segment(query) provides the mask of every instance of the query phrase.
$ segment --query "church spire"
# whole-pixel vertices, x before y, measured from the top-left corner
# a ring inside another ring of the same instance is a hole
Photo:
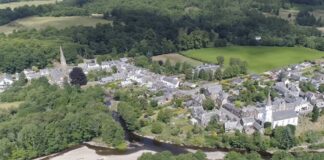
[[[60,48],[60,60],[61,66],[62,68],[66,68],[67,64],[66,61],[62,47],[61,45]]]
[[[270,89],[268,93],[267,106],[272,106],[271,93]]]

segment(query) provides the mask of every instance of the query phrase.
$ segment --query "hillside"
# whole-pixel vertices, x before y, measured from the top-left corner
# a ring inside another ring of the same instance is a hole
[[[48,17],[44,16],[46,17],[30,17],[16,20],[8,24],[1,26],[0,27],[0,32],[2,33],[9,34],[16,30],[31,29],[35,29],[39,30],[44,29],[48,27],[53,27],[58,29],[62,29],[67,28],[73,26],[89,26],[94,27],[98,24],[107,24],[111,22],[109,21],[104,19],[91,17],[83,16],[74,16],[54,17]]]

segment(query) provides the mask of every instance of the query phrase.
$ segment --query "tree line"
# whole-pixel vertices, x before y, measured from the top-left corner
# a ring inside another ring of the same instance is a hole
[[[94,138],[99,137],[110,146],[115,147],[124,143],[124,132],[121,126],[113,120],[110,113],[104,105],[103,100],[104,93],[102,89],[98,87],[91,88],[83,90],[77,87],[66,85],[64,89],[49,84],[46,78],[39,78],[41,79],[32,81],[30,85],[26,85],[26,81],[21,80],[15,83],[14,86],[0,95],[1,102],[11,102],[22,101],[22,103],[18,108],[14,108],[7,110],[0,110],[0,159],[31,159],[60,151],[83,142],[92,140]]]

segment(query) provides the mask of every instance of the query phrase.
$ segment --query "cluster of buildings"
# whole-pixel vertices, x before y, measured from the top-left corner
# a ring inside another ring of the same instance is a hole
[[[236,78],[231,81],[232,84],[237,86],[237,88],[243,88],[242,83],[247,80],[262,81],[268,81],[275,80],[275,84],[271,87],[278,93],[278,97],[271,97],[269,93],[266,101],[248,106],[240,107],[236,107],[234,103],[231,99],[232,95],[240,95],[240,89],[231,88],[227,93],[223,90],[221,85],[215,84],[211,84],[200,87],[208,92],[203,93],[199,92],[195,92],[190,100],[186,102],[187,107],[191,109],[191,122],[206,126],[212,118],[215,118],[224,125],[225,131],[229,132],[237,130],[248,133],[252,133],[256,131],[263,132],[265,123],[269,122],[272,128],[279,126],[293,125],[297,127],[299,116],[305,115],[312,112],[314,105],[321,109],[324,109],[324,94],[317,92],[302,92],[299,84],[303,82],[309,82],[318,89],[321,84],[324,84],[324,72],[319,71],[311,73],[314,75],[306,77],[304,73],[306,70],[316,66],[315,65],[307,62],[304,63],[300,64],[280,70],[269,72],[267,76],[251,75],[247,78]],[[215,103],[217,107],[209,112],[203,108],[203,102],[207,97],[212,99]],[[279,78],[283,75],[287,75],[283,78]],[[322,64],[320,68],[324,68]]]
[[[178,77],[174,76],[166,76],[153,73],[146,69],[134,66],[127,58],[122,58],[118,60],[106,61],[99,64],[94,60],[86,60],[82,63],[77,65],[87,74],[91,71],[97,71],[104,70],[112,73],[111,75],[100,79],[97,84],[105,84],[118,81],[121,87],[126,87],[130,85],[136,85],[143,86],[152,91],[162,91],[162,95],[153,98],[159,105],[163,105],[167,104],[177,97],[186,97],[184,104],[191,112],[191,123],[206,126],[214,118],[223,124],[226,132],[236,131],[237,130],[248,133],[252,133],[256,131],[263,132],[265,123],[270,122],[272,128],[279,126],[293,125],[297,126],[299,116],[307,114],[312,111],[314,106],[324,109],[324,95],[318,92],[301,92],[300,85],[301,82],[309,82],[318,89],[321,84],[324,84],[324,72],[319,71],[313,72],[311,76],[305,76],[304,71],[315,66],[307,62],[279,70],[267,72],[266,76],[256,75],[250,75],[249,78],[236,78],[231,80],[232,84],[238,87],[225,91],[221,85],[217,83],[209,83],[198,86],[195,84],[187,82],[182,83]],[[275,81],[275,85],[271,86],[278,94],[278,97],[271,97],[269,92],[266,101],[243,107],[236,107],[231,97],[240,94],[240,89],[236,89],[243,87],[242,83],[247,80],[251,80],[260,82],[267,81]],[[27,69],[23,71],[29,81],[43,76],[48,77],[49,81],[54,84],[62,84],[66,79],[72,67],[67,65],[62,49],[60,47],[60,57],[61,63],[58,67],[41,69],[37,72],[32,70]],[[0,92],[9,87],[13,83],[15,79],[8,75],[4,75],[0,80]],[[220,66],[205,64],[195,68],[192,72],[198,73],[202,70],[210,72],[215,72]],[[204,110],[203,103],[207,98],[212,100],[217,107],[211,110]],[[178,88],[182,85],[191,89],[183,90]],[[322,64],[320,68],[324,67]]]

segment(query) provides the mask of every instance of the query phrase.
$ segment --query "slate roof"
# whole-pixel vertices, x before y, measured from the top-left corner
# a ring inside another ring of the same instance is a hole
[[[284,110],[286,111],[282,111],[274,112],[273,115],[273,120],[275,121],[288,119],[298,117],[297,113],[293,110]]]

